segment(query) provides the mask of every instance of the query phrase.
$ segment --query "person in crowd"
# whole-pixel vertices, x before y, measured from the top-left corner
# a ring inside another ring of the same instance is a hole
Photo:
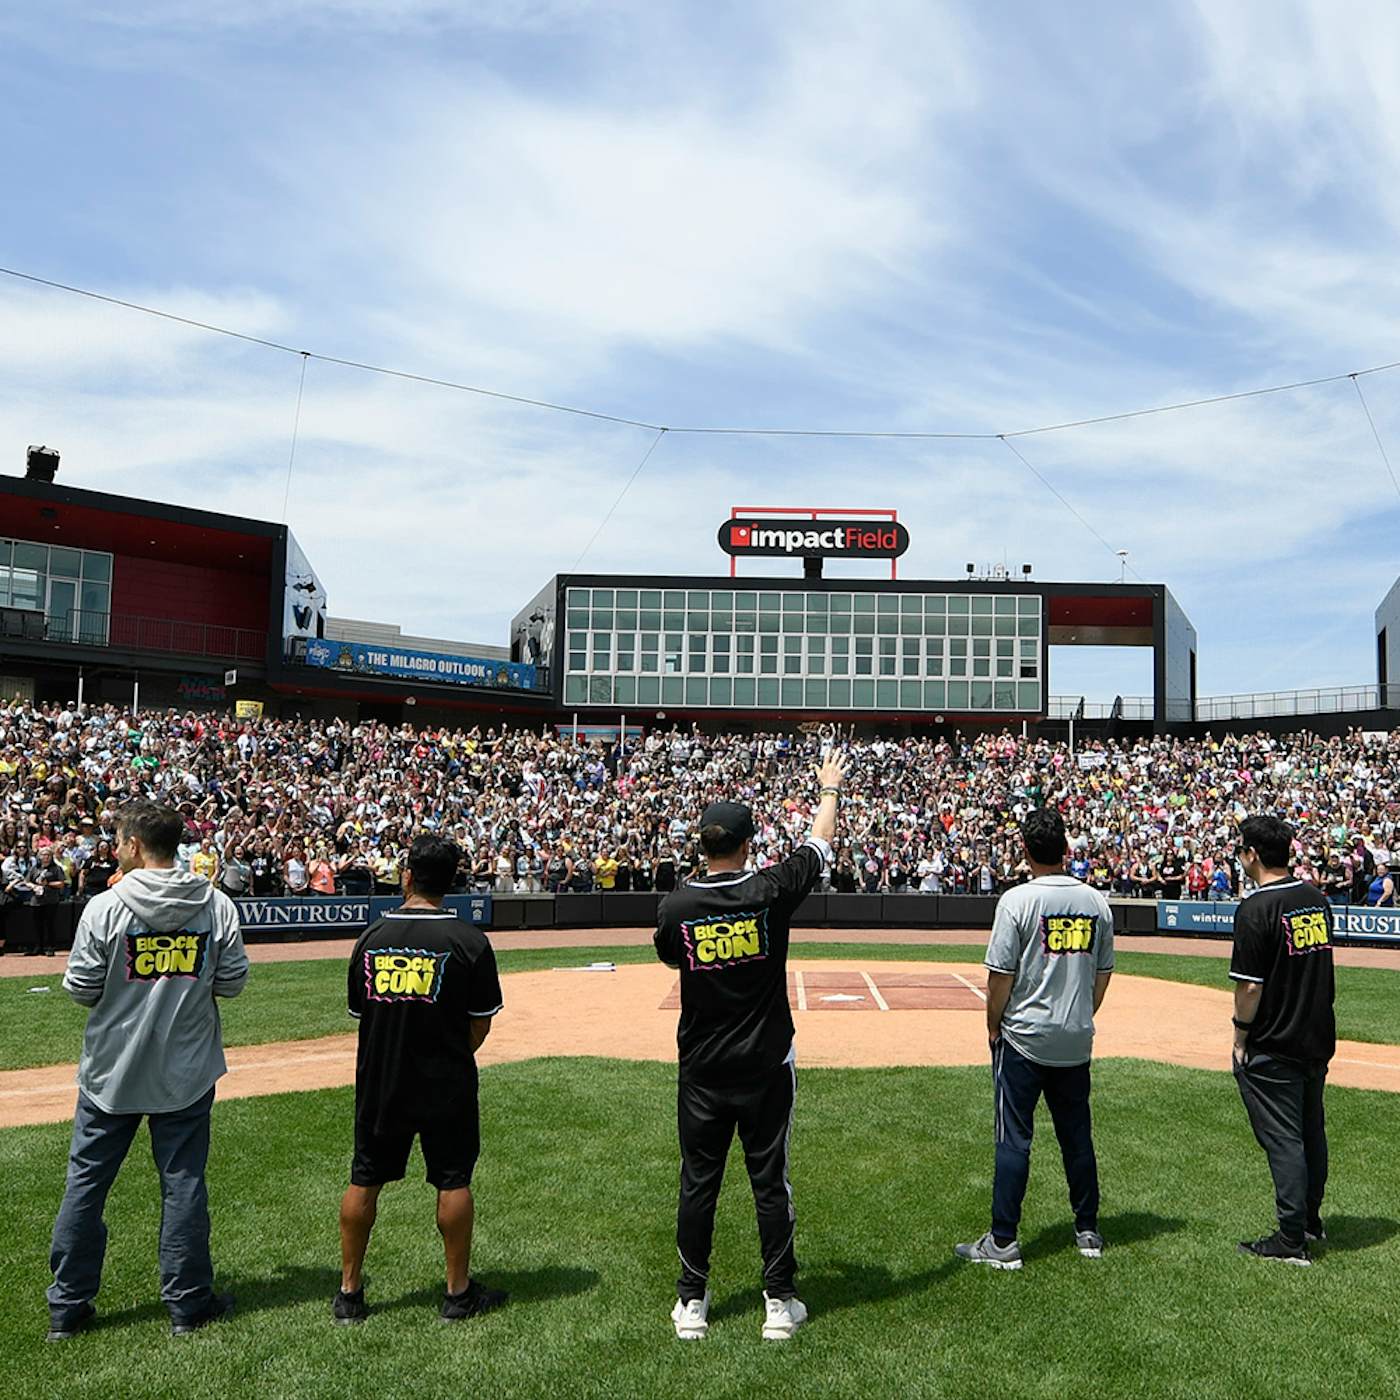
[[[1394,879],[1389,872],[1389,867],[1386,860],[1376,859],[1374,875],[1368,887],[1365,902],[1369,907],[1386,908],[1394,907],[1396,902]]]
[[[1068,1183],[1076,1247],[1085,1258],[1099,1258],[1105,1245],[1099,1230],[1100,1190],[1090,1115],[1090,1069],[1095,1017],[1104,1000],[1114,966],[1113,915],[1104,896],[1065,873],[1067,849],[1064,821],[1056,810],[1041,807],[1028,813],[1021,830],[1032,878],[999,898],[986,956],[988,979],[986,1007],[996,1106],[991,1228],[976,1241],[954,1247],[959,1259],[1008,1271],[1023,1267],[1018,1232],[1029,1174],[1035,1110],[1043,1094],[1050,1110]]]
[[[200,841],[199,848],[191,858],[190,865],[191,872],[208,880],[213,884],[217,883],[218,866],[219,862],[211,837],[203,836]]]
[[[35,925],[36,953],[49,958],[55,952],[57,931],[61,902],[69,891],[69,879],[63,867],[56,858],[56,846],[52,842],[39,848],[37,860],[31,868],[30,882],[35,891],[33,902]]]
[[[310,892],[310,878],[302,847],[293,841],[288,848],[283,869],[283,879],[287,894],[293,896],[304,896]]]
[[[308,875],[311,891],[318,896],[333,896],[336,892],[336,868],[327,846],[322,842],[314,846],[314,852],[308,867]]]
[[[1275,1190],[1278,1230],[1267,1236],[1238,1244],[1240,1252],[1256,1258],[1301,1266],[1311,1263],[1307,1245],[1327,1239],[1321,1213],[1329,1167],[1323,1099],[1328,1066],[1336,1047],[1332,910],[1319,888],[1294,877],[1288,865],[1295,831],[1276,817],[1249,817],[1240,825],[1240,860],[1256,889],[1242,901],[1234,915],[1230,976],[1235,984],[1232,1061],[1237,1084],[1258,1143],[1267,1156]]]
[[[161,1190],[161,1293],[176,1336],[188,1335],[232,1313],[233,1297],[214,1294],[205,1172],[210,1142],[210,1114],[216,1081],[226,1072],[217,999],[239,995],[249,973],[236,909],[206,878],[176,870],[175,855],[183,833],[178,811],[140,798],[120,808],[117,855],[126,878],[85,905],[62,982],[67,993],[89,1010],[78,1074],[78,1094],[65,1192],[52,1233],[49,1341],[67,1341],[92,1326],[107,1237],[103,1216],[106,1199],[144,1117],[147,1121]]]
[[[218,876],[219,888],[232,899],[244,898],[252,893],[253,873],[242,840],[232,843],[227,849]]]
[[[471,1184],[480,1149],[477,1054],[503,1004],[494,953],[486,936],[442,906],[462,858],[458,847],[437,835],[423,834],[414,840],[405,863],[402,906],[372,923],[357,940],[348,967],[348,1007],[358,1022],[353,1162],[340,1210],[342,1277],[331,1311],[337,1323],[354,1325],[367,1319],[363,1266],[383,1185],[403,1179],[415,1137],[421,1146],[428,1181],[437,1191],[436,1220],[445,1253],[446,1289],[439,1313],[444,1322],[458,1323],[503,1305],[508,1294],[485,1286],[469,1270],[475,1211]]]
[[[79,874],[78,893],[79,897],[86,900],[104,892],[113,884],[120,867],[115,855],[111,841],[104,837],[97,840],[93,856],[85,865]]]

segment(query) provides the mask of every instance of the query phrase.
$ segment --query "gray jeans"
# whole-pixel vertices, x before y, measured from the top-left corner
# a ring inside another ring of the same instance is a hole
[[[50,1265],[55,1280],[47,1291],[51,1317],[56,1324],[76,1318],[97,1295],[108,1234],[103,1215],[106,1199],[138,1130],[143,1114],[107,1114],[80,1090],[75,1115],[65,1194],[53,1230]],[[184,1110],[148,1115],[152,1154],[160,1177],[162,1204],[159,1250],[162,1298],[174,1320],[191,1318],[207,1307],[212,1297],[212,1266],[205,1172],[210,1144],[210,1112],[214,1097],[214,1088]]]

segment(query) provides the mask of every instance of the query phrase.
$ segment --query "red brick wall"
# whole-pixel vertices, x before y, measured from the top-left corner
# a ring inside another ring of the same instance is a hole
[[[114,559],[112,601],[112,614],[119,616],[139,616],[231,626],[266,632],[268,616],[267,579],[184,564],[120,556]]]

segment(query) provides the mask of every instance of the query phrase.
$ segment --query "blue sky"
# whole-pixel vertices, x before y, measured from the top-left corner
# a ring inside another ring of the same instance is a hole
[[[999,432],[1400,360],[1400,11],[1385,3],[939,4],[643,4],[330,0],[53,0],[0,13],[0,168],[6,192],[0,262],[320,351],[662,423]],[[1169,583],[1200,631],[1202,694],[1372,681],[1374,607],[1395,577],[1400,504],[1349,382],[1311,390],[1018,440],[1021,449],[1142,577]],[[502,642],[510,615],[551,573],[571,568],[649,443],[647,434],[312,362],[287,517],[329,587],[333,613],[397,622],[407,631]],[[0,278],[0,452],[14,469],[29,441],[60,448],[64,482],[280,519],[299,360]],[[908,577],[958,577],[967,561],[1033,561],[1041,578],[1117,579],[1118,561],[998,443],[667,437],[583,562],[590,569],[722,573],[713,531],[732,503],[895,506],[911,530]],[[1098,698],[1150,688],[1146,653],[1055,652],[1051,690]],[[1400,371],[1363,381],[1377,423],[1400,469]]]

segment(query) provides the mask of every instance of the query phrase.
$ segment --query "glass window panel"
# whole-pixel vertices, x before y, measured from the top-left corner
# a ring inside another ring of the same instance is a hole
[[[830,595],[822,592],[813,592],[806,595],[806,609],[809,615],[815,614],[821,616],[828,616],[830,609]]]
[[[971,620],[972,625],[971,629],[973,636],[991,636],[993,628],[993,620],[991,616],[978,616],[974,615]]]
[[[672,675],[661,676],[661,703],[673,705],[683,703],[683,680],[680,676]]]
[[[1038,644],[1034,639],[1024,639],[1019,642],[1019,653],[1023,659],[1037,658],[1039,649]]]
[[[876,703],[878,708],[892,710],[898,708],[898,682],[894,680],[882,680],[877,681]]]
[[[897,615],[899,611],[899,597],[892,594],[880,594],[877,598],[877,613],[882,616]]]
[[[670,675],[680,674],[682,662],[683,637],[680,633],[668,633],[665,637],[664,655],[665,659],[665,672]]]
[[[741,677],[734,681],[734,704],[741,706],[750,706],[756,703],[756,683],[754,679]]]
[[[612,704],[612,676],[605,676],[593,675],[588,678],[588,704]]]
[[[943,615],[947,612],[948,595],[937,594],[933,595],[925,595],[925,615]]]
[[[13,545],[12,541],[5,539],[0,539],[0,567],[6,568],[10,565]]]
[[[566,677],[564,689],[564,701],[568,704],[580,704],[586,702],[587,690],[587,678],[582,675],[571,675]]]
[[[947,618],[941,614],[936,616],[926,616],[924,624],[924,630],[927,635],[941,636],[947,633],[948,627]]]
[[[848,675],[850,670],[850,649],[851,643],[848,637],[831,637],[829,641],[831,661],[831,671],[833,675]]]
[[[704,611],[708,611],[710,606],[710,595],[708,590],[692,590],[687,592],[686,603],[687,608]]]
[[[766,637],[760,638],[762,645],[760,656],[760,673],[766,675],[777,675],[778,669],[777,637]]]
[[[997,596],[994,601],[994,611],[997,616],[1015,616],[1017,609],[1015,596]]]
[[[619,589],[616,593],[616,607],[621,608],[628,608],[635,609],[638,605],[638,591],[634,589]]]
[[[612,609],[600,609],[595,606],[592,611],[591,618],[591,624],[594,630],[611,630],[614,624],[614,614]]]
[[[752,674],[754,666],[755,640],[752,636],[742,635],[737,638],[736,665],[736,670],[742,673]]]
[[[1016,702],[1016,688],[1013,682],[1000,680],[994,683],[993,698],[994,708],[1001,710],[1010,710],[1015,708]]]
[[[42,609],[45,605],[46,575],[31,568],[23,567],[17,561],[12,568],[10,578],[11,604],[16,607],[30,609]],[[20,552],[17,546],[16,555]]]
[[[801,638],[784,639],[789,642],[795,641],[799,644],[797,650],[785,650],[783,660],[783,674],[788,675],[798,675],[802,673],[802,655],[800,650]]]
[[[922,595],[914,594],[899,595],[899,610],[901,614],[922,615]]]
[[[733,612],[731,608],[715,606],[711,614],[711,627],[717,631],[730,631],[733,626]]]
[[[13,545],[13,566],[17,569],[42,573],[47,571],[47,546],[17,541]]]
[[[995,663],[995,675],[999,678],[1013,678],[1015,669],[1014,659],[998,657]]]
[[[731,637],[727,634],[715,634],[712,639],[712,670],[717,673],[728,673],[730,668],[731,646]]]
[[[641,656],[641,670],[645,673],[657,673],[659,669],[659,653],[655,651],[642,651]]]
[[[1032,711],[1039,710],[1041,706],[1040,686],[1038,682],[1029,682],[1022,681],[1017,683],[1017,705],[1019,709]]]
[[[922,708],[922,683],[917,680],[901,680],[899,684],[901,708],[910,709],[917,709]]]
[[[1020,616],[1038,616],[1040,611],[1040,597],[1036,595],[1021,595],[1017,601],[1017,611]]]
[[[663,611],[661,615],[661,625],[663,629],[670,631],[679,631],[684,629],[686,617],[684,609],[669,609]]]
[[[924,681],[924,703],[926,708],[936,710],[942,709],[946,703],[946,690],[944,681]]]
[[[615,699],[618,704],[635,704],[637,696],[637,678],[633,676],[619,676],[615,682]]]
[[[915,615],[901,614],[899,621],[900,634],[915,636],[921,635],[924,628],[924,622],[921,615]]]
[[[703,706],[708,704],[708,681],[703,678],[687,678],[685,682],[685,704],[693,706]]]
[[[875,701],[875,682],[871,680],[862,680],[858,679],[853,682],[852,689],[852,703],[854,708],[873,708]]]
[[[975,680],[971,683],[970,694],[970,703],[972,709],[990,709],[992,704],[992,685],[990,681]]]
[[[775,634],[780,630],[781,617],[778,613],[765,612],[759,614],[759,632]]]
[[[851,705],[851,681],[834,679],[829,682],[829,705],[833,707],[845,707]]]
[[[83,612],[88,615],[84,620],[85,628],[91,623],[101,629],[99,618],[110,611],[110,585],[105,582],[97,582],[85,581],[81,586],[81,597],[80,606]]]
[[[665,590],[663,594],[662,607],[668,610],[683,610],[685,606],[685,593],[680,590]]]
[[[775,592],[763,591],[757,595],[759,612],[774,613],[781,611],[781,595]]]
[[[567,606],[589,606],[590,596],[589,590],[577,588],[569,588],[566,597]]]
[[[896,635],[899,630],[899,618],[897,614],[891,613],[887,613],[877,616],[877,632],[883,635]]]
[[[947,610],[949,616],[961,616],[969,614],[969,597],[963,593],[956,595],[947,595]]]
[[[998,657],[1010,657],[1014,655],[1016,643],[1012,640],[998,640],[995,645],[995,652]]]
[[[997,616],[994,621],[994,630],[996,636],[1014,636],[1016,628],[1016,619],[1012,617]]]
[[[801,593],[785,593],[781,595],[782,611],[791,611],[802,612],[805,607],[805,595]]]
[[[965,710],[968,706],[968,682],[964,680],[950,680],[947,684],[947,704],[950,709]]]
[[[623,672],[636,670],[636,653],[635,634],[628,633],[618,635],[616,669]]]
[[[691,633],[703,633],[708,631],[710,626],[710,616],[708,610],[703,611],[687,609],[685,626],[687,631]]]
[[[1022,636],[1038,636],[1040,630],[1039,617],[1018,617],[1018,633]]]
[[[901,676],[912,677],[920,675],[921,644],[918,638],[906,638],[903,642],[901,664]]]
[[[992,643],[989,639],[977,638],[971,642],[971,654],[977,657],[986,657],[990,656]]]
[[[615,615],[615,625],[618,631],[631,632],[636,630],[638,626],[639,616],[636,609],[617,609]]]
[[[707,671],[707,637],[703,635],[691,635],[688,640],[688,670],[692,673],[703,673]]]
[[[599,588],[592,590],[592,604],[595,609],[599,607],[611,608],[614,604],[614,590]]]
[[[587,607],[568,608],[567,615],[567,625],[572,628],[587,627],[589,620],[589,613]]]
[[[854,632],[858,635],[868,635],[874,633],[876,620],[874,615],[857,613],[853,618]]]
[[[975,595],[972,599],[971,611],[974,616],[991,616],[993,611],[993,597],[986,595]]]
[[[973,661],[973,668],[972,673],[974,677],[988,677],[991,673],[991,663],[989,658],[981,657],[976,657]]]
[[[740,608],[734,612],[734,626],[736,631],[753,633],[757,627],[757,614],[755,610]]]
[[[611,670],[611,634],[603,633],[594,633],[592,643],[592,670]]]
[[[784,707],[795,708],[800,708],[802,704],[803,682],[799,679],[785,679],[781,681],[780,702]]]
[[[804,700],[807,707],[815,707],[824,708],[828,705],[827,691],[828,683],[823,679],[819,680],[809,679],[804,683]]]
[[[1019,675],[1020,679],[1025,680],[1035,679],[1038,674],[1038,665],[1034,663],[1023,660],[1019,666]]]
[[[868,593],[857,593],[852,595],[853,612],[857,614],[866,613],[874,614],[875,610],[875,595]]]
[[[571,650],[577,650],[586,648],[587,642],[587,635],[585,631],[570,631],[568,638],[568,645]]]
[[[786,634],[795,634],[803,632],[805,625],[805,615],[800,612],[784,612],[782,616],[782,631]]]
[[[947,663],[947,675],[954,677],[965,677],[968,673],[968,663],[965,656],[951,656]]]
[[[732,701],[733,680],[726,678],[719,678],[710,680],[710,704],[715,705],[730,705]]]
[[[639,600],[640,608],[658,610],[662,607],[662,595],[661,590],[651,589],[645,589],[640,591]]]
[[[969,634],[971,620],[968,615],[955,615],[950,613],[947,619],[947,631],[950,636],[965,636]]]
[[[645,651],[653,652],[659,650],[659,634],[655,631],[642,633],[640,641],[641,649]]]
[[[587,656],[585,650],[568,652],[568,670],[575,672],[583,672],[587,670]]]
[[[855,674],[860,675],[872,675],[874,670],[873,659],[873,638],[863,637],[856,637],[855,642]]]
[[[49,573],[54,576],[76,579],[81,575],[81,550],[63,547],[52,547],[49,556]]]
[[[659,676],[654,675],[648,676],[644,675],[638,679],[638,703],[645,705],[655,705],[660,703],[660,691],[661,681]]]
[[[779,702],[779,683],[777,679],[760,678],[757,684],[757,704],[764,706],[777,706]]]

